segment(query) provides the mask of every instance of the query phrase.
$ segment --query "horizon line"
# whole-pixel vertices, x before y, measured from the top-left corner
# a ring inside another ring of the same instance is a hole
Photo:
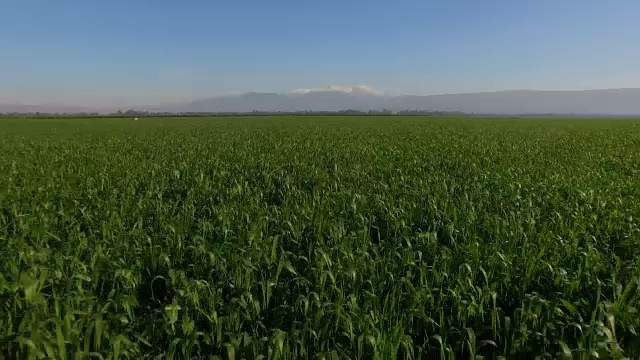
[[[341,93],[347,95],[352,95],[355,93],[351,92],[336,90],[329,87],[325,89],[314,89],[308,92],[303,93],[287,92],[250,91],[224,94],[210,96],[202,95],[201,97],[171,101],[160,101],[154,104],[120,105],[84,105],[72,102],[44,102],[40,103],[28,102],[0,102],[0,105],[11,106],[70,106],[84,108],[100,108],[104,107],[109,108],[121,106],[121,107],[138,106],[154,106],[169,105],[179,103],[189,103],[203,100],[227,97],[240,96],[250,94],[260,94],[298,96],[303,96],[311,93],[328,92],[332,92]],[[376,96],[398,97],[403,96],[425,97],[434,96],[459,95],[484,94],[514,92],[579,92],[602,91],[640,90],[640,87],[615,87],[599,88],[577,89],[554,89],[518,88],[502,90],[472,91],[462,92],[451,92],[420,94],[421,93],[389,93],[382,91],[371,93],[364,92],[363,95]],[[108,95],[103,98],[109,98]]]

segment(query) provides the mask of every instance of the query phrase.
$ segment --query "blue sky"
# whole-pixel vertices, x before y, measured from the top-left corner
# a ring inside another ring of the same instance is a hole
[[[383,1],[379,0],[271,1],[246,0],[226,1],[209,0],[153,1],[0,0],[0,102],[42,103],[55,102],[99,104],[164,102],[251,91],[287,92],[299,88],[314,88],[335,85],[365,84],[389,93],[427,94],[522,89],[570,89],[640,87],[640,2],[636,0],[491,0]]]

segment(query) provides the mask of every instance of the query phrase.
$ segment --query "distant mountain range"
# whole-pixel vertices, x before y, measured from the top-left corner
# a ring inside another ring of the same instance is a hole
[[[39,112],[46,113],[79,113],[100,112],[96,109],[92,109],[87,107],[67,105],[61,104],[43,104],[39,105],[33,104],[4,104],[0,103],[0,113],[35,113]]]
[[[640,115],[640,89],[618,89],[571,91],[540,91],[526,90],[421,96],[415,95],[403,95],[391,96],[382,94],[363,86],[353,87],[332,87],[325,89],[297,90],[289,94],[273,93],[250,93],[210,98],[190,102],[141,107],[135,110],[143,110],[167,112],[237,112],[270,111],[292,112],[297,111],[381,110],[385,109],[395,111],[409,110],[452,111],[480,114],[513,114],[604,115]],[[89,109],[80,107],[57,105],[30,106],[18,105],[0,105],[0,112],[77,112],[104,111],[104,109]]]

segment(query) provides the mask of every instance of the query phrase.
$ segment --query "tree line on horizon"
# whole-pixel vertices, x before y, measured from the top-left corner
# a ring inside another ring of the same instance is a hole
[[[37,112],[21,112],[1,113],[0,115],[10,117],[40,117],[44,118],[53,117],[137,117],[190,116],[229,116],[264,115],[268,116],[287,115],[357,115],[361,116],[366,115],[429,115],[434,116],[457,115],[464,115],[465,113],[461,112],[445,111],[411,110],[396,111],[388,110],[371,110],[367,111],[353,110],[319,111],[259,111],[255,110],[250,112],[163,112],[141,111],[130,109],[125,111],[119,110],[113,113],[105,114],[101,114],[97,112],[59,113]]]

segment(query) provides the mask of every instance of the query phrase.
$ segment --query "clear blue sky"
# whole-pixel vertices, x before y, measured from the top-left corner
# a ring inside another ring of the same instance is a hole
[[[640,0],[471,0],[403,1],[357,0],[291,1],[237,0],[233,1],[201,0],[115,0],[103,1],[83,0],[0,0],[2,19],[0,23],[0,102],[22,102],[151,103],[250,91],[286,92],[298,88],[312,88],[340,84],[364,84],[391,93],[413,93],[424,94],[517,89],[567,89],[640,87]]]

